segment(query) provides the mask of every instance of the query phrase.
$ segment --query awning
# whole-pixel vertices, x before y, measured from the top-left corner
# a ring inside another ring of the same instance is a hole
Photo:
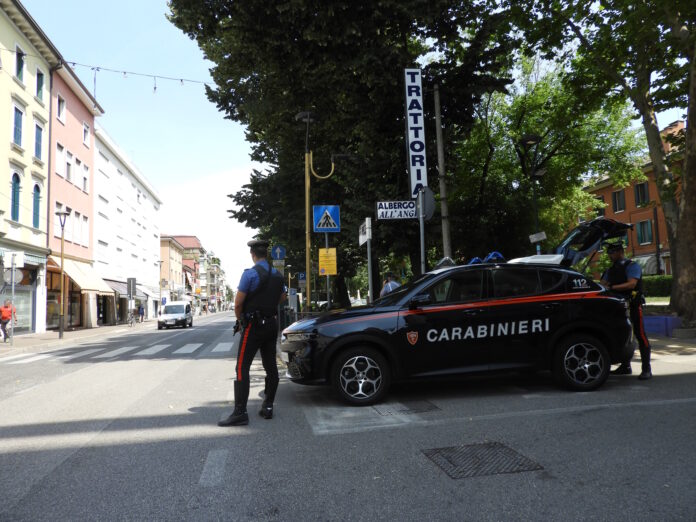
[[[113,291],[120,295],[121,298],[127,298],[128,292],[127,283],[118,281],[111,280],[105,280],[105,282],[111,287]],[[146,300],[147,298],[145,294],[137,288],[137,283],[136,286],[136,294],[133,298],[141,300]]]
[[[90,292],[94,292],[100,295],[113,295],[113,289],[99,276],[94,268],[90,264],[70,259],[65,259],[64,271],[75,284],[80,287],[82,293]],[[61,267],[60,258],[55,256],[50,256],[49,259],[59,270]]]
[[[193,284],[191,278],[191,274],[188,272],[184,272],[187,280],[189,284],[189,285],[193,286]]]

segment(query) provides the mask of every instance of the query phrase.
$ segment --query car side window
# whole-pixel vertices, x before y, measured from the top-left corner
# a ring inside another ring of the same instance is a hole
[[[554,292],[563,292],[564,288],[563,283],[566,276],[561,272],[549,270],[539,270],[539,276],[541,283],[541,289],[543,293]]]
[[[471,270],[457,273],[433,286],[430,290],[431,298],[434,303],[458,303],[474,301],[482,298],[482,270]]]
[[[191,312],[191,308],[190,305],[186,305],[186,313],[190,313]]]
[[[497,298],[508,297],[515,297],[533,295],[541,292],[541,287],[537,271],[536,269],[496,269],[492,271],[493,289],[493,297]]]

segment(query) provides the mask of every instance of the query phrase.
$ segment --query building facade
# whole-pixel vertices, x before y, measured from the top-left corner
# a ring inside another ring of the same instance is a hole
[[[53,75],[51,94],[51,122],[48,212],[48,246],[51,251],[47,266],[46,284],[47,290],[47,307],[46,314],[47,328],[59,328],[61,284],[60,278],[63,273],[64,326],[68,328],[81,327],[94,327],[105,322],[99,315],[97,303],[100,296],[113,296],[113,291],[98,275],[93,267],[94,251],[94,197],[93,186],[95,141],[94,136],[95,117],[103,114],[103,110],[70,68],[64,64]]]
[[[20,3],[13,0],[0,0],[0,122],[0,177],[0,253],[2,257],[3,275],[12,274],[7,269],[15,265],[14,277],[1,280],[0,300],[10,298],[14,285],[14,303],[18,315],[17,333],[46,331],[46,265],[49,252],[47,245],[47,195],[49,187],[50,82],[54,71],[61,63],[60,54]]]
[[[194,307],[199,310],[201,309],[201,293],[200,270],[200,264],[201,258],[205,256],[206,252],[198,238],[192,235],[174,235],[173,237],[184,247],[183,260],[185,280],[185,294],[188,300],[192,301]]]
[[[184,253],[184,247],[173,236],[165,235],[160,236],[160,256],[162,261],[160,271],[160,278],[162,287],[162,298],[166,297],[168,302],[176,300],[184,300],[185,292],[185,280],[183,259]]]
[[[129,307],[136,309],[143,304],[147,318],[154,318],[159,308],[160,239],[159,216],[162,201],[145,177],[99,125],[95,125],[95,145],[94,209],[95,215],[94,232],[95,266],[97,272],[116,293],[112,305],[108,299],[101,299],[98,304],[100,316],[108,323],[126,321]],[[128,302],[127,282],[129,278],[136,278],[136,296]]]

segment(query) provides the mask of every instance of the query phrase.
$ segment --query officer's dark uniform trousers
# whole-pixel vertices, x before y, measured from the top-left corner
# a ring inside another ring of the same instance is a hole
[[[641,356],[642,371],[650,371],[651,347],[644,328],[642,305],[643,301],[642,278],[639,279],[634,291],[635,295],[631,292],[617,292],[628,300],[630,316],[634,334],[638,342]],[[632,261],[625,259],[621,259],[613,264],[608,272],[609,282],[613,285],[621,284],[627,282],[626,268]],[[623,363],[629,364],[630,360]]]
[[[250,368],[257,350],[260,350],[264,369],[266,374],[265,381],[265,401],[272,405],[278,387],[279,377],[276,360],[276,346],[278,326],[276,317],[269,317],[262,320],[252,321],[241,332],[242,338],[239,348],[237,357],[235,391],[235,406],[241,406],[246,408],[250,386]]]
[[[245,411],[250,389],[249,371],[257,350],[261,351],[263,365],[266,373],[264,402],[269,405],[273,404],[278,385],[279,378],[276,360],[276,344],[278,328],[276,316],[279,299],[283,291],[283,277],[277,272],[267,272],[257,264],[254,268],[260,275],[260,285],[245,298],[243,309],[245,326],[241,332],[242,338],[239,348],[237,358],[235,389],[235,409],[240,407]]]

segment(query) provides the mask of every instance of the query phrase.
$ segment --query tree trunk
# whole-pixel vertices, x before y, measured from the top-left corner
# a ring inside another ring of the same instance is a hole
[[[346,309],[350,308],[350,301],[349,294],[344,275],[339,273],[339,275],[335,278],[336,298],[337,304],[342,308]]]
[[[671,302],[674,308],[681,317],[686,326],[696,325],[696,188],[691,182],[696,176],[696,56],[696,52],[692,49],[689,74],[689,91],[687,113],[687,121],[684,164],[681,179],[681,193],[679,207],[678,235],[680,243],[675,257],[678,270],[673,270],[672,298]]]

